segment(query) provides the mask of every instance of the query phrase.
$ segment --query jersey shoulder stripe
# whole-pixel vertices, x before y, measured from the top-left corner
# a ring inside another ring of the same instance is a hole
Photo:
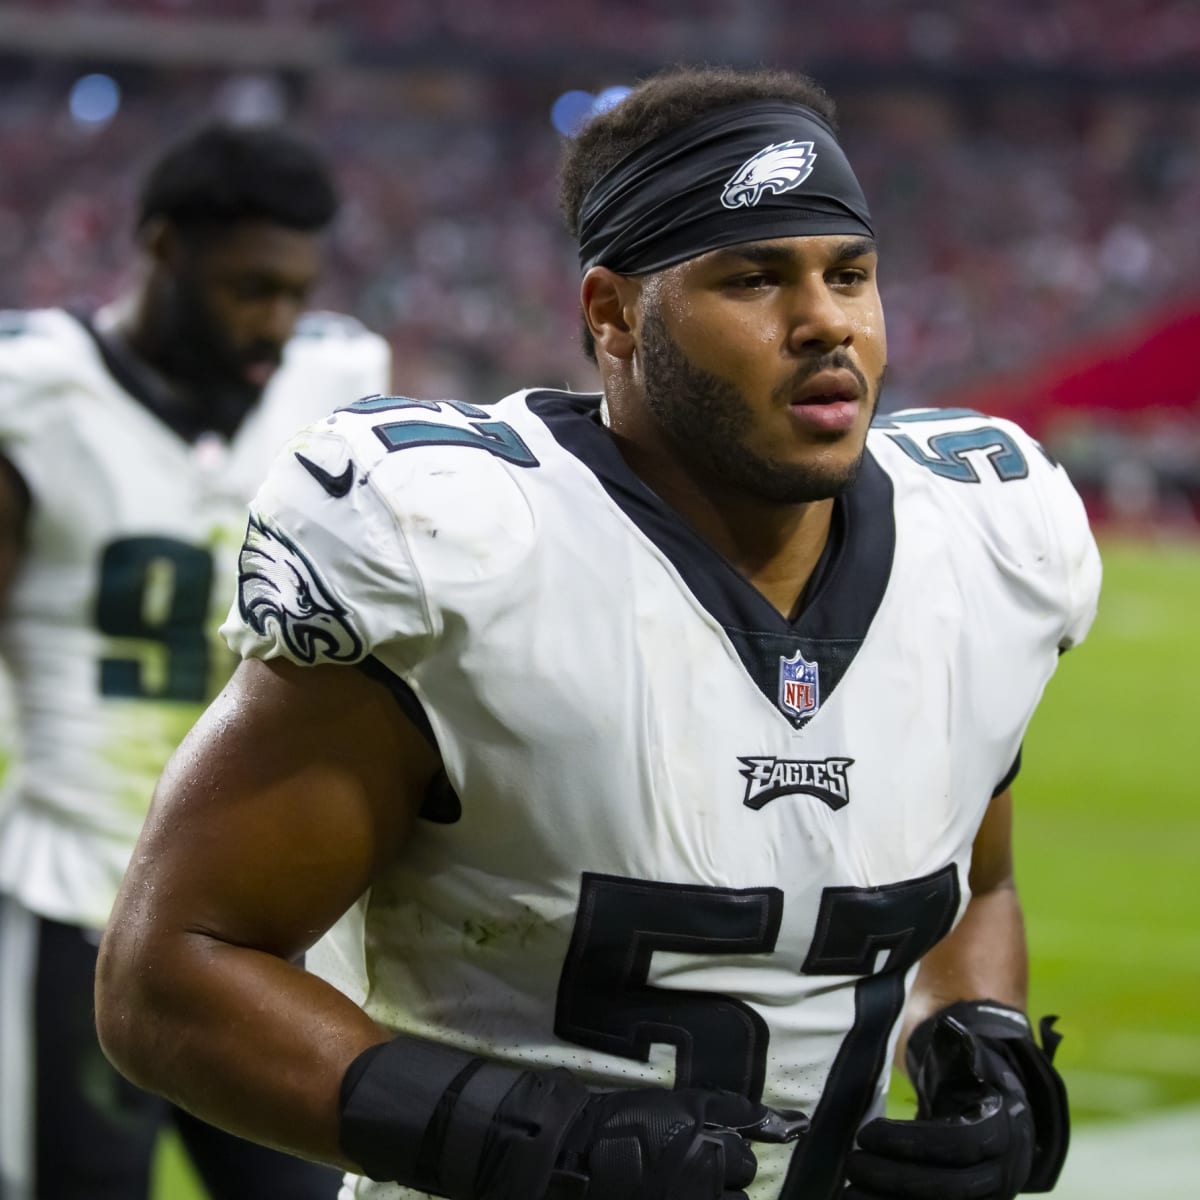
[[[923,502],[939,513],[938,521],[962,536],[980,540],[997,571],[1014,586],[1025,586],[1038,593],[1037,603],[1059,608],[1063,616],[1063,647],[1072,645],[1084,636],[1097,607],[1101,565],[1082,502],[1063,467],[1034,439],[1016,423],[963,408],[928,408],[880,414],[873,423],[867,444],[896,481],[899,504],[917,506]]]

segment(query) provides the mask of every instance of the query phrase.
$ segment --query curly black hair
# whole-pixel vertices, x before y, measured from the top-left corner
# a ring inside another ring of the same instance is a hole
[[[277,127],[213,123],[198,129],[166,150],[149,171],[141,189],[137,219],[138,228],[161,216],[185,234],[208,233],[241,221],[263,221],[306,232],[320,230],[329,224],[338,208],[338,197],[329,167],[315,149],[290,132]]]
[[[777,70],[745,70],[717,67],[676,67],[653,75],[634,88],[619,104],[593,118],[565,147],[560,168],[560,204],[570,234],[578,239],[580,209],[589,189],[616,164],[648,142],[688,124],[713,110],[759,100],[782,100],[802,104],[818,112],[836,131],[836,109],[833,101],[815,81],[802,74]]]
[[[802,104],[815,111],[836,131],[836,104],[815,80],[800,73],[768,69],[746,70],[722,67],[684,67],[669,68],[644,80],[618,104],[594,117],[565,147],[560,164],[560,206],[570,235],[578,241],[580,212],[588,190],[612,168],[642,146],[717,109],[761,100],[781,100]],[[594,340],[585,322],[580,337],[587,358],[596,361]]]

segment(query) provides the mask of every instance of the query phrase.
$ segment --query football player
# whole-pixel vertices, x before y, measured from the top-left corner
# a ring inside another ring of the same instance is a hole
[[[245,661],[168,767],[101,953],[97,1012],[105,1048],[132,1078],[247,1136],[348,1167],[347,1198],[675,1200],[1003,1200],[1052,1187],[1067,1149],[1067,1106],[1049,1023],[1037,1034],[1025,1013],[1026,955],[1010,845],[1011,788],[1024,731],[1061,652],[1084,637],[1096,605],[1100,565],[1081,504],[1062,469],[1016,426],[962,410],[903,412],[874,422],[887,355],[871,217],[819,87],[792,74],[689,70],[654,77],[587,126],[565,154],[562,194],[580,255],[582,309],[603,395],[524,390],[491,407],[391,396],[352,402],[290,443],[253,501],[236,602],[224,630]],[[881,1116],[892,1054],[907,1060],[920,1101],[912,1121]],[[330,925],[319,979],[291,965]]]
[[[0,579],[8,586],[0,642],[14,685],[22,754],[15,795],[0,830],[0,1196],[128,1200],[145,1197],[156,1134],[171,1115],[213,1196],[333,1197],[337,1173],[230,1137],[132,1087],[107,1064],[95,1036],[92,993],[97,946],[163,764],[234,664],[216,631],[232,590],[248,501],[278,446],[348,389],[387,390],[387,345],[348,316],[304,312],[318,269],[322,234],[335,213],[336,195],[327,166],[308,145],[282,130],[212,125],[190,135],[163,155],[145,178],[136,226],[146,268],[136,288],[119,302],[90,315],[56,309],[0,314]]]

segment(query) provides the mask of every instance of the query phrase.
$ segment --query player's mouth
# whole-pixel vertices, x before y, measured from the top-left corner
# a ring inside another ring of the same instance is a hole
[[[278,356],[261,356],[244,360],[241,366],[242,376],[250,384],[261,389],[265,387],[280,366],[280,360]]]
[[[854,373],[847,370],[827,370],[810,377],[788,402],[789,410],[796,421],[811,432],[835,433],[846,432],[853,427],[858,417],[862,395],[862,386]]]

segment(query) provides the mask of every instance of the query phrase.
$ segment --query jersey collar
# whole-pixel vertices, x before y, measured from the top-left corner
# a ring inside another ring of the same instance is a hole
[[[868,451],[854,486],[835,500],[829,541],[804,597],[805,603],[794,621],[783,617],[757,589],[632,471],[600,419],[600,395],[541,390],[526,394],[526,406],[543,421],[560,445],[590,470],[613,502],[669,560],[695,598],[722,627],[753,681],[797,729],[807,724],[839,683],[857,655],[887,589],[894,554],[896,533],[892,481]],[[797,652],[807,664],[816,664],[820,687],[816,707],[806,712],[787,711],[781,703],[781,661],[795,660]]]

